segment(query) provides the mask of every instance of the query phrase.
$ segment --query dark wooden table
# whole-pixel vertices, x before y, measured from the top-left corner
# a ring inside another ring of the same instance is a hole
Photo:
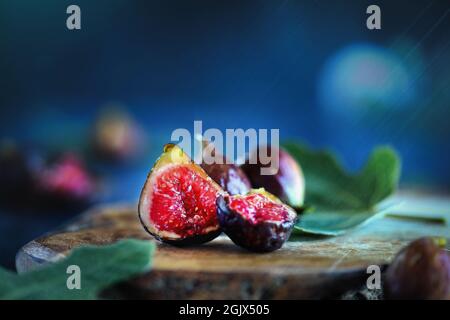
[[[260,254],[245,251],[236,246],[224,236],[204,245],[190,248],[180,248],[158,243],[158,249],[155,254],[153,271],[119,286],[117,290],[122,297],[144,298],[241,299],[286,299],[338,297],[348,291],[359,288],[364,285],[368,275],[366,270],[369,265],[385,266],[401,248],[410,241],[421,236],[438,236],[450,238],[450,200],[445,197],[415,195],[407,194],[394,197],[400,204],[390,213],[437,217],[441,220],[401,219],[387,216],[381,217],[342,236],[334,237],[295,237],[281,249],[272,253]],[[143,230],[138,220],[135,207],[116,205],[95,208],[77,218],[65,227],[28,243],[17,253],[16,264],[18,272],[24,272],[44,263],[50,263],[68,254],[72,249],[85,244],[108,244],[123,238],[152,239]]]

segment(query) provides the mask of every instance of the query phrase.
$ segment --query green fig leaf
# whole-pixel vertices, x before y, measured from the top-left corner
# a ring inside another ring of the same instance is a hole
[[[305,206],[310,208],[301,215],[295,229],[303,232],[324,235],[339,235],[387,211],[387,206],[380,207],[379,203],[395,192],[400,176],[400,158],[392,148],[384,146],[375,148],[363,168],[357,174],[351,174],[346,171],[331,151],[315,151],[303,145],[290,142],[282,146],[295,158],[302,168],[305,178]]]
[[[51,299],[67,300],[76,299],[96,299],[102,290],[114,284],[128,279],[150,270],[152,258],[155,248],[154,242],[131,239],[126,239],[110,245],[102,246],[84,246],[76,249],[66,258],[19,275],[0,268],[0,299],[36,299],[40,300]],[[71,281],[70,277],[75,273],[67,271],[69,266],[78,266],[80,271],[80,289],[74,288],[70,289],[67,283]]]

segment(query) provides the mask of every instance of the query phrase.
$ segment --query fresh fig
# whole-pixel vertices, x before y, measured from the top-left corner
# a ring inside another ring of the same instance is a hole
[[[450,299],[450,257],[448,253],[436,243],[436,239],[430,238],[421,238],[414,241],[400,251],[394,259],[386,271],[384,283],[384,294],[387,299]]]
[[[90,203],[93,198],[97,188],[95,180],[82,161],[75,154],[69,153],[65,153],[39,169],[35,173],[35,187],[37,195],[43,204],[49,205],[53,207],[64,206],[82,206]]]
[[[250,191],[247,195],[220,195],[217,200],[217,209],[220,225],[222,229],[229,237],[236,244],[251,251],[260,252],[269,252],[281,248],[290,235],[294,226],[296,218],[296,212],[291,208],[280,201],[272,195],[269,195],[263,190]]]
[[[6,142],[0,143],[0,187],[0,202],[17,209],[50,210],[80,210],[91,204],[97,190],[95,179],[76,155],[71,153],[65,153],[50,160],[32,147],[19,147],[13,142]]]
[[[262,146],[255,150],[241,167],[249,178],[253,188],[263,188],[277,197],[283,202],[296,209],[302,208],[304,197],[305,185],[303,173],[300,166],[288,152],[282,149],[269,146]],[[261,153],[261,148],[267,148],[264,153],[269,157],[278,153],[279,157],[278,170],[276,174],[270,175],[263,175],[261,169],[270,166],[270,164],[263,164],[260,158]]]
[[[251,183],[246,175],[240,167],[232,163],[224,156],[218,153],[212,144],[204,141],[203,144],[204,148],[201,166],[210,177],[226,191],[231,195],[240,194],[245,194],[249,192],[251,188]],[[220,163],[214,163],[213,159],[218,159]],[[205,157],[209,157],[209,161],[206,161]]]
[[[158,240],[177,245],[199,244],[213,239],[221,233],[216,212],[216,200],[219,195],[224,192],[205,172],[201,167],[196,164],[177,145],[169,144],[164,147],[164,152],[156,162],[148,176],[141,193],[138,210],[141,222],[146,230]]]
[[[144,136],[141,129],[130,115],[124,111],[119,109],[108,109],[100,114],[93,128],[92,141],[93,149],[98,156],[105,160],[113,162],[125,162],[136,158],[143,147]]]

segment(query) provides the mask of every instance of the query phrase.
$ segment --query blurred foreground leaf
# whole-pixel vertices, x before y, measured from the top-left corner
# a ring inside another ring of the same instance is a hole
[[[400,159],[396,152],[390,147],[377,147],[371,154],[367,162],[360,172],[353,175],[346,172],[333,153],[326,151],[314,151],[303,145],[295,143],[287,143],[283,146],[301,165],[305,178],[305,206],[311,208],[303,213],[295,227],[298,230],[309,233],[327,235],[337,235],[342,234],[352,228],[361,224],[378,213],[384,212],[387,207],[381,208],[377,205],[396,190],[400,174]]]
[[[95,299],[102,290],[118,282],[129,279],[150,269],[152,256],[155,248],[154,243],[148,241],[130,239],[120,241],[114,244],[105,246],[86,246],[75,249],[67,258],[35,270],[19,275],[0,268],[0,299],[59,299],[63,300],[72,299]],[[72,274],[67,272],[69,266],[79,266],[81,273],[81,289],[68,289],[67,283],[68,279]]]

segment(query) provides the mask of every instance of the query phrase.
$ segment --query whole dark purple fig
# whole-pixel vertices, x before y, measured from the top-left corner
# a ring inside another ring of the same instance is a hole
[[[245,174],[239,166],[232,164],[202,164],[201,166],[210,177],[217,183],[226,191],[232,195],[240,194],[244,194],[248,192],[251,188],[250,182]]]
[[[202,169],[218,184],[231,195],[241,194],[245,194],[251,190],[251,184],[248,178],[242,169],[238,166],[229,162],[227,158],[217,152],[212,144],[204,141],[203,144],[204,145],[203,160],[201,164]],[[211,163],[205,162],[206,153],[207,154],[220,159],[220,163]]]
[[[284,204],[272,195],[268,195],[265,191],[256,190],[245,195],[220,195],[217,200],[217,211],[220,227],[230,238],[234,243],[248,250],[258,252],[269,252],[281,248],[284,243],[288,240],[294,226],[296,219],[296,212],[291,208]]]
[[[387,299],[450,299],[450,257],[448,253],[436,243],[436,240],[429,238],[421,238],[414,241],[400,251],[388,268],[385,275],[384,288],[384,294]]]
[[[255,150],[241,167],[249,178],[253,188],[263,188],[277,197],[283,202],[296,209],[301,208],[304,200],[304,193],[305,185],[303,173],[300,166],[288,152],[282,149],[269,146],[263,146]],[[278,153],[279,157],[278,170],[275,174],[268,175],[263,173],[261,169],[270,167],[272,165],[266,161],[260,161],[261,150],[263,155],[270,157],[274,156]],[[262,150],[262,148],[267,148],[267,150]]]

